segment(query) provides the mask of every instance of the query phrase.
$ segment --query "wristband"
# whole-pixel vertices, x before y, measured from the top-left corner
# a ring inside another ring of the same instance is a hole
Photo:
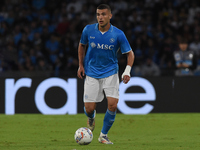
[[[127,75],[130,77],[131,66],[127,65],[125,69],[123,74],[122,75],[122,80],[124,76]]]

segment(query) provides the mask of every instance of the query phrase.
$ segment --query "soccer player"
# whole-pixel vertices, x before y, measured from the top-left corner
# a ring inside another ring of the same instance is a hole
[[[82,79],[86,75],[84,86],[84,112],[88,118],[87,123],[88,128],[93,131],[95,124],[96,104],[104,99],[103,90],[106,96],[107,100],[108,107],[103,121],[103,126],[100,135],[98,139],[100,143],[109,144],[114,144],[108,139],[107,134],[113,124],[116,115],[117,105],[119,97],[119,87],[118,66],[117,53],[120,48],[122,54],[127,54],[127,65],[123,74],[122,75],[122,79],[125,84],[129,82],[130,78],[130,73],[134,60],[134,54],[127,39],[125,35],[121,30],[110,24],[110,20],[112,17],[111,10],[109,6],[105,4],[102,4],[97,7],[96,14],[98,23],[87,25],[83,30],[80,41],[78,49],[79,67],[77,72],[77,76]],[[86,47],[88,43],[88,48],[86,53]]]

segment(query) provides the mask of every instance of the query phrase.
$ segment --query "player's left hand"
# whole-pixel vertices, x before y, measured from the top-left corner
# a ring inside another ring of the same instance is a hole
[[[130,76],[126,75],[124,75],[122,79],[123,83],[127,84],[129,82],[130,78]]]
[[[127,65],[124,72],[123,73],[121,77],[123,82],[123,83],[127,84],[129,82],[130,78],[130,76],[131,66]]]

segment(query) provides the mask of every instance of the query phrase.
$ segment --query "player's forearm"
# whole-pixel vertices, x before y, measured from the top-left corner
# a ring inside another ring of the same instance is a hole
[[[122,81],[123,79],[124,83],[126,83],[130,80],[129,79],[126,81],[124,81],[124,76],[126,75],[130,77],[130,74],[131,70],[134,60],[134,55],[133,51],[129,51],[131,52],[127,53],[127,65],[122,75]]]
[[[79,44],[78,51],[79,65],[79,66],[83,66],[83,63],[85,55],[85,50],[86,46],[80,43]]]
[[[131,68],[132,67],[134,60],[135,56],[134,58],[134,54],[132,50],[128,53],[127,54],[127,66],[128,64]]]

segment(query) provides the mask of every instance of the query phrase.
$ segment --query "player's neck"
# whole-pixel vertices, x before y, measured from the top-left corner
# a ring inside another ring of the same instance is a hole
[[[110,23],[109,23],[104,26],[99,26],[99,31],[104,32],[108,31],[110,28]]]

